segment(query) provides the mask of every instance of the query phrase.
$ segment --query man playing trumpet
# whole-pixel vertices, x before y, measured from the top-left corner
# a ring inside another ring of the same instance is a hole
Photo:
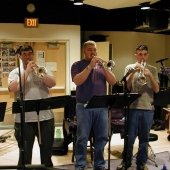
[[[84,58],[81,60],[74,63],[71,68],[72,81],[76,84],[76,105],[77,127],[77,139],[75,149],[75,155],[76,161],[75,166],[77,170],[83,170],[86,166],[86,160],[87,144],[89,137],[90,133],[92,132],[94,139],[94,170],[105,170],[105,161],[103,156],[104,148],[108,140],[108,108],[94,108],[86,109],[85,107],[89,100],[95,95],[106,95],[107,89],[106,82],[113,86],[116,82],[116,78],[112,71],[103,65],[105,65],[102,59],[97,56],[97,49],[95,41],[88,41],[83,44],[83,49]]]
[[[32,151],[35,138],[37,136],[39,142],[40,150],[41,163],[47,167],[54,167],[51,159],[52,153],[52,148],[54,137],[54,116],[52,110],[41,110],[37,116],[36,111],[28,112],[24,113],[24,118],[25,116],[24,123],[24,139],[21,135],[22,129],[21,124],[22,126],[22,121],[20,113],[15,114],[15,137],[18,143],[18,147],[20,148],[20,152],[19,157],[18,166],[22,166],[24,164],[31,164],[32,160]],[[18,54],[21,61],[20,68],[16,68],[10,72],[8,79],[8,84],[9,82],[8,88],[10,92],[14,92],[16,100],[21,100],[23,95],[23,100],[29,100],[40,99],[49,97],[49,93],[48,88],[54,87],[56,83],[54,78],[50,74],[46,73],[42,76],[35,75],[35,70],[36,65],[33,59],[33,50],[31,46],[27,45],[22,45],[17,51],[17,56]],[[25,153],[23,153],[23,148],[24,150]],[[24,146],[21,145],[24,144]]]
[[[138,136],[139,142],[139,146],[136,159],[137,169],[138,170],[146,170],[147,168],[145,164],[146,164],[148,156],[147,154],[148,150],[149,133],[153,122],[154,108],[154,106],[152,105],[154,97],[154,93],[158,93],[159,91],[159,86],[158,73],[156,67],[150,65],[146,63],[147,60],[149,56],[148,51],[148,47],[145,45],[138,45],[135,52],[135,56],[137,61],[136,63],[127,65],[125,69],[125,75],[130,71],[132,71],[128,75],[126,79],[127,90],[130,92],[135,93],[140,93],[141,95],[140,97],[133,102],[130,106],[128,117],[128,139],[126,151],[126,155],[124,150],[122,163],[117,168],[117,170],[124,170],[125,168],[125,160],[126,162],[126,168],[130,168],[133,155],[133,145],[137,136]]]

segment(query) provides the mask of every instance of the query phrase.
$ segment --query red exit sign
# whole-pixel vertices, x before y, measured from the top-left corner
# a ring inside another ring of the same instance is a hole
[[[39,21],[38,23],[38,18],[25,18],[25,27],[33,28],[38,27]]]

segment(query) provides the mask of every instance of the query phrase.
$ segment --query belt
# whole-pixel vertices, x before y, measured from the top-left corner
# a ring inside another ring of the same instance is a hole
[[[84,107],[86,107],[88,103],[88,101],[86,102],[76,102],[81,104],[84,105]]]
[[[85,101],[81,102],[76,102],[79,103],[84,104],[88,104],[89,101]]]

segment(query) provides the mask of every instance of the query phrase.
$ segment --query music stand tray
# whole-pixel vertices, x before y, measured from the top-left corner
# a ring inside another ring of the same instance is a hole
[[[6,109],[7,102],[0,102],[0,122],[3,122],[4,120],[5,113]]]
[[[119,93],[111,95],[93,96],[91,99],[88,103],[87,102],[86,108],[96,108],[113,107],[121,107],[130,105],[131,103],[137,99],[140,95],[139,93],[128,93],[126,94],[122,93]]]
[[[44,110],[60,108],[65,107],[67,105],[69,97],[71,96],[67,95],[69,96],[65,95],[67,96],[63,96],[51,97],[42,99],[30,100],[24,100],[24,106],[25,112],[37,111]],[[13,114],[20,113],[21,113],[21,102],[19,101],[15,101],[17,102],[13,102],[13,107],[12,105],[13,112],[12,110]]]

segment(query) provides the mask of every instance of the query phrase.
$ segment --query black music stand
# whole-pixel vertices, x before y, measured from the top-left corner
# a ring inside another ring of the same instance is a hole
[[[152,104],[155,106],[168,107],[166,106],[170,104],[170,89],[165,89],[167,90],[158,91],[160,92],[156,94],[154,100],[154,102]],[[168,138],[169,141],[170,135],[168,135],[167,139]]]
[[[34,100],[24,100],[25,106],[25,112],[29,112],[34,111],[39,112],[41,110],[47,110],[52,109],[61,108],[66,106],[70,97],[71,96],[67,95],[65,96],[60,96],[47,98]],[[13,114],[20,113],[21,109],[20,107],[20,103],[18,100],[17,102],[13,102],[13,107],[12,105],[13,110]]]
[[[5,113],[6,109],[7,102],[0,102],[0,122],[3,122],[4,120]]]
[[[152,104],[155,106],[165,106],[169,104],[170,104],[170,89],[165,89],[167,90],[162,90],[158,92],[160,93],[155,94],[154,102]]]
[[[0,102],[0,122],[3,122],[4,120],[5,113],[6,109],[7,102]],[[1,141],[4,142],[5,141],[7,137],[4,136],[0,136],[0,143]]]
[[[125,134],[124,145],[125,163],[125,170],[127,169],[127,150],[126,152],[128,137],[128,124],[126,123],[128,118],[129,106],[132,102],[136,100],[140,95],[141,94],[135,93],[116,93],[118,94],[109,95],[97,96],[93,96],[91,100],[89,102],[86,107],[87,109],[90,108],[102,108],[106,107],[110,110],[111,109],[109,108],[116,107],[124,107],[125,109]],[[109,112],[108,110],[109,127],[110,125],[109,129],[108,138],[109,138],[108,151],[108,170],[110,170],[110,151],[111,133],[111,116],[110,111]]]
[[[27,112],[36,111],[38,116],[39,112],[39,111],[43,110],[47,110],[52,109],[65,107],[67,104],[69,100],[70,96],[68,95],[64,96],[61,96],[48,98],[33,100],[24,100],[22,104],[24,105],[24,109],[26,113]],[[45,165],[25,165],[25,163],[21,166],[17,166],[13,165],[9,166],[0,166],[0,169],[25,169],[37,169],[44,170],[46,169]],[[12,111],[13,114],[20,113],[22,112],[21,103],[21,101],[15,101],[17,102],[13,102]],[[52,170],[54,169],[58,170],[58,168],[50,168],[50,170]],[[47,169],[49,169],[48,167]]]

